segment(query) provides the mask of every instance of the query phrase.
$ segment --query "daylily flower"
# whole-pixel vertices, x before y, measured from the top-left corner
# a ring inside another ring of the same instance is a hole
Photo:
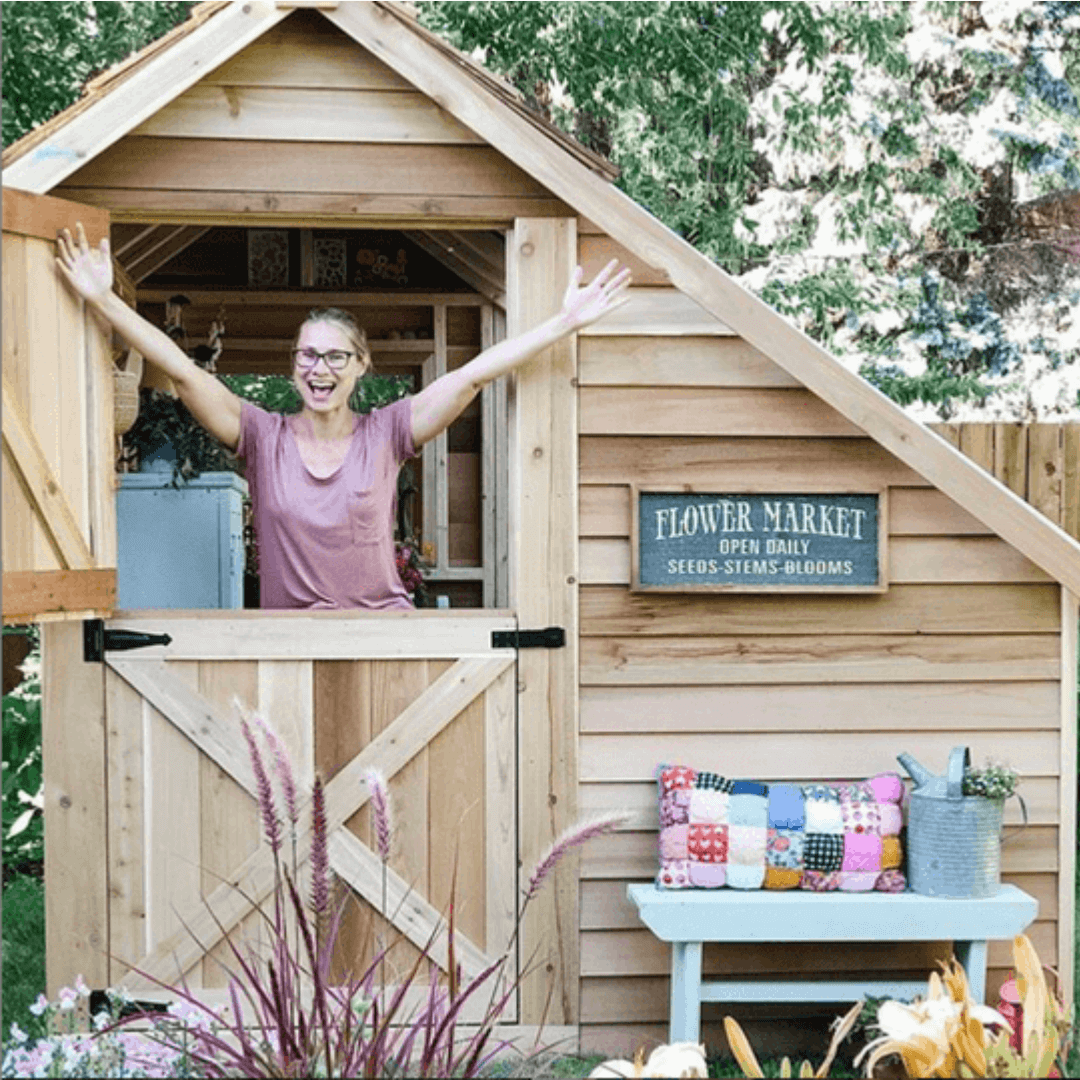
[[[884,1034],[868,1044],[856,1059],[855,1065],[867,1057],[866,1074],[870,1076],[877,1061],[891,1054],[899,1054],[909,1077],[949,1077],[957,1075],[961,1061],[972,1076],[983,1077],[987,1075],[985,1048],[990,1039],[987,1027],[1010,1029],[1004,1017],[994,1009],[971,1001],[964,968],[953,958],[941,976],[931,973],[927,998],[908,1004],[896,1001],[885,1001],[879,1008],[877,1025]]]

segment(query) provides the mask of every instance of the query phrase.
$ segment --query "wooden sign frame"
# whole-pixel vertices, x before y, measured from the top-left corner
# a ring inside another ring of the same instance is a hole
[[[630,486],[631,574],[630,592],[635,593],[774,593],[881,594],[887,592],[889,587],[888,540],[889,534],[888,487],[848,487],[826,491],[805,485],[783,485],[775,489],[750,488],[725,486],[722,491],[716,491],[716,485],[689,484],[673,485],[632,484]],[[683,583],[668,585],[643,584],[641,580],[640,557],[640,497],[644,494],[666,494],[687,495],[747,496],[764,497],[850,495],[876,496],[878,500],[878,534],[877,541],[878,583],[873,585],[811,584],[800,584]]]

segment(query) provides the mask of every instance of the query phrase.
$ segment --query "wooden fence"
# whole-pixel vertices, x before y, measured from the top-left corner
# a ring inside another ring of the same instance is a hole
[[[978,423],[934,424],[929,426],[1072,536],[1080,539],[1080,422],[1063,424]]]

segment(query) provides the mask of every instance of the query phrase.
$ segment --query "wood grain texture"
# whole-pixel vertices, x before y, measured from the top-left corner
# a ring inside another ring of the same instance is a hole
[[[389,91],[413,91],[413,86],[320,16],[300,13],[271,28],[245,49],[206,75],[201,85],[290,87],[299,88],[344,88]]]
[[[634,386],[737,387],[760,388],[777,387],[796,388],[800,385],[785,371],[739,337],[693,337],[667,338],[656,336],[627,337],[585,337],[580,342],[579,384],[583,386]]]
[[[396,228],[430,228],[435,221],[440,227],[464,229],[508,228],[517,217],[564,217],[568,210],[565,204],[548,196],[432,195],[407,192],[371,193],[366,191],[305,193],[282,189],[274,190],[209,190],[130,189],[119,184],[112,187],[63,186],[57,192],[82,203],[108,210],[114,221],[173,223],[182,222],[227,226],[256,226],[309,228],[315,226],[346,226],[354,228],[392,224]]]
[[[739,635],[694,638],[622,636],[584,638],[581,645],[580,676],[582,686],[652,686],[825,684],[848,683],[902,683],[1057,680],[1061,675],[1060,636],[1051,634],[920,635],[885,635],[835,634],[831,635],[758,637]]]
[[[465,196],[516,198],[527,196],[551,198],[548,192],[507,159],[487,146],[418,146],[372,143],[325,142],[301,145],[282,141],[152,137],[131,135],[87,164],[70,178],[70,188],[118,188],[152,190],[321,193],[382,195]]]
[[[626,336],[639,337],[645,335],[667,337],[704,336],[729,336],[733,333],[725,324],[697,304],[683,293],[673,288],[633,287],[629,294],[629,302],[579,332],[581,338],[594,337]]]
[[[522,627],[564,626],[568,647],[556,650],[526,650],[518,658],[519,860],[525,869],[535,866],[555,839],[576,820],[577,754],[577,458],[576,347],[572,337],[564,339],[516,374],[510,460],[518,475],[511,477],[510,490],[517,493],[511,509],[511,536],[516,537],[511,568],[511,591]],[[578,1005],[577,858],[573,850],[531,907],[522,925],[521,948],[524,958],[537,951],[535,973],[522,984],[521,1021],[528,1023],[547,1018],[556,1024],[576,1022]],[[507,331],[508,337],[536,325],[558,311],[575,263],[577,246],[574,220],[518,219],[508,244]]]
[[[581,589],[581,623],[583,636],[631,635],[692,636],[735,634],[828,634],[843,626],[845,633],[991,633],[995,632],[1056,633],[1060,616],[1059,589],[1044,585],[964,585],[942,586],[897,585],[881,596],[832,597],[681,595],[677,598],[630,593],[618,587],[590,586]]]
[[[1060,988],[1065,1000],[1072,1000],[1076,983],[1076,961],[1074,949],[1076,924],[1075,898],[1077,806],[1077,745],[1078,701],[1080,697],[1080,597],[1062,588],[1062,670],[1060,706],[1060,757],[1061,761],[1059,906],[1061,913],[1058,929],[1058,948],[1060,963]]]
[[[82,662],[82,627],[76,623],[53,623],[42,628],[42,686],[48,688],[42,700],[42,742],[45,828],[49,837],[44,860],[45,887],[46,991],[51,1000],[56,1000],[61,987],[74,985],[75,976],[81,973],[90,987],[108,986],[108,890],[105,686],[103,666]]]
[[[801,389],[756,390],[752,389],[583,387],[580,392],[580,431],[582,435],[716,436],[857,437],[863,434],[858,428],[812,395]]]
[[[340,142],[444,144],[480,145],[483,141],[420,93],[375,90],[272,88],[197,84],[134,130],[133,135],[178,138],[269,140],[300,142]]]
[[[661,740],[679,732],[734,734],[751,732],[808,733],[931,731],[947,725],[950,730],[1010,734],[1053,728],[1059,690],[1058,682],[985,683],[817,684],[744,686],[586,687],[581,692],[581,733],[635,733]]]
[[[846,485],[925,487],[924,480],[871,440],[830,438],[807,439],[667,436],[583,436],[580,440],[580,479],[583,484],[670,484],[721,485],[720,489],[776,491],[777,477],[803,488],[820,485],[823,491]]]
[[[143,121],[202,78],[208,68],[225,62],[289,14],[266,5],[249,4],[232,6],[178,39],[105,93],[88,95],[61,123],[46,130],[38,141],[28,142],[18,158],[5,160],[5,183],[30,191],[45,193],[60,184],[85,161],[96,158]]]

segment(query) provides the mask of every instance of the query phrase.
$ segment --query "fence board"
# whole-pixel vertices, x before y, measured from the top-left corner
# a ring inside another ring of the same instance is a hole
[[[1080,539],[1080,423],[1050,424],[966,423],[962,424],[935,424],[930,427],[983,467],[992,472],[1000,481],[1071,535]]]

